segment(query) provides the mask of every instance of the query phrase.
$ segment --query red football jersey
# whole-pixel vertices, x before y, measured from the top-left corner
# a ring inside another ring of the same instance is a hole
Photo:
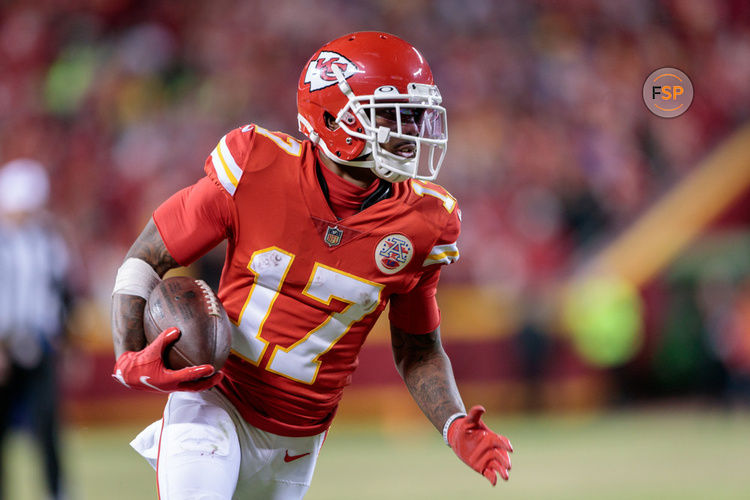
[[[315,145],[252,124],[225,135],[204,164],[207,177],[171,197],[154,212],[154,220],[171,255],[182,265],[188,265],[226,238],[229,242],[218,294],[230,318],[238,325],[220,388],[251,424],[273,433],[290,436],[313,435],[329,427],[345,386],[349,384],[361,346],[376,320],[392,298],[390,321],[408,332],[418,334],[434,330],[440,322],[433,295],[440,267],[459,258],[456,242],[460,229],[460,213],[455,199],[439,185],[416,180],[393,184],[390,197],[340,221],[333,215],[316,176]]]

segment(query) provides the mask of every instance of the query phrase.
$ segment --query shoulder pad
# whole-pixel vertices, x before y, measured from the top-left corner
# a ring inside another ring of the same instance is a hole
[[[427,196],[433,197],[441,201],[443,206],[448,213],[452,213],[455,209],[457,205],[457,201],[446,189],[439,185],[431,182],[414,179],[409,181],[413,192],[417,195],[422,197]]]
[[[243,173],[243,168],[252,139],[252,126],[241,128],[235,129],[223,136],[206,161],[204,169],[209,177],[217,181],[233,197]]]
[[[425,199],[433,199],[432,209],[428,209],[430,222],[436,222],[437,237],[422,266],[438,264],[449,264],[459,260],[459,253],[457,241],[460,232],[461,212],[456,199],[444,188],[438,184],[414,179],[409,181],[412,190],[416,195]]]
[[[230,195],[234,196],[244,173],[262,169],[275,163],[279,155],[288,155],[294,157],[300,157],[303,149],[302,142],[286,134],[279,132],[271,132],[257,124],[251,124],[235,129],[223,136],[206,161],[205,170],[208,176],[218,182]]]

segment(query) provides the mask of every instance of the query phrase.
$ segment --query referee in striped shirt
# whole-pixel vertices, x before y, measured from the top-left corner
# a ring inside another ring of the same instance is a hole
[[[0,167],[0,446],[11,425],[21,414],[41,448],[46,482],[50,498],[62,498],[61,491],[58,403],[59,398],[56,371],[57,352],[65,327],[64,320],[68,304],[68,252],[65,244],[48,215],[43,210],[48,197],[49,181],[44,167],[34,160],[18,159]],[[4,498],[2,489],[8,485],[3,478],[2,452],[0,453],[0,499]]]

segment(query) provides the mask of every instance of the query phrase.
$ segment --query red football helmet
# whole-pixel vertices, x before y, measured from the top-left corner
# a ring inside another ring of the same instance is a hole
[[[428,64],[415,48],[396,36],[379,32],[357,32],[342,37],[328,43],[318,50],[306,64],[300,76],[297,98],[299,129],[320,147],[326,156],[341,164],[370,168],[380,177],[393,183],[410,178],[429,180],[435,179],[445,156],[447,144],[447,125],[445,108],[440,105],[442,100]],[[390,142],[399,145],[396,153],[385,150],[384,145]],[[376,116],[381,117],[381,125],[376,124]]]

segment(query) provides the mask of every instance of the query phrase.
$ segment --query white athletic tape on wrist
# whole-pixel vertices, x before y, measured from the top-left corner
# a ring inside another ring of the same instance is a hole
[[[137,296],[147,300],[152,290],[160,283],[161,279],[151,265],[141,259],[135,258],[127,258],[118,270],[114,288],[112,294],[124,294]]]
[[[465,417],[468,415],[463,412],[459,412],[449,416],[444,425],[442,434],[444,441],[450,448],[450,444],[448,440],[448,431],[450,426],[455,420],[459,418]]]

